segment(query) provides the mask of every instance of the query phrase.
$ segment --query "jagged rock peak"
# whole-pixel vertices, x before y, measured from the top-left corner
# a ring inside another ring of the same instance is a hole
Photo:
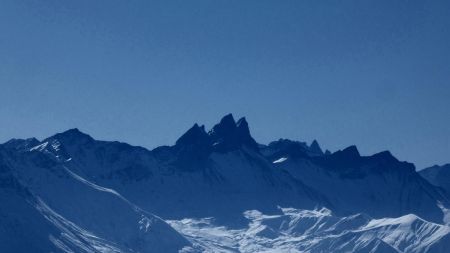
[[[242,146],[245,146],[253,149],[258,150],[258,145],[255,140],[251,137],[249,127],[245,117],[240,118],[237,123],[231,113],[226,115],[207,133],[204,126],[200,126],[196,123],[184,134],[177,140],[175,146],[180,146],[178,147],[189,145],[202,146],[205,148],[208,146],[213,148],[212,150],[223,152],[234,150]]]
[[[219,123],[214,126],[209,133],[217,151],[227,151],[235,149],[240,147],[243,145],[257,150],[258,148],[256,141],[251,137],[248,124],[244,117],[238,120],[238,122],[235,121],[233,116],[231,113],[226,115],[221,119]]]
[[[233,116],[231,113],[226,115],[220,120],[220,122],[213,127],[210,132],[211,137],[212,136],[217,135],[227,135],[235,131],[237,127]]]
[[[239,137],[243,143],[249,147],[254,148],[252,149],[258,150],[258,146],[257,142],[253,139],[250,133],[248,122],[247,122],[245,117],[241,117],[236,124],[238,132]]]
[[[313,141],[310,146],[309,148],[310,152],[314,153],[315,154],[323,155],[324,154],[318,142],[316,141],[318,140],[313,140]]]
[[[176,141],[176,145],[188,145],[197,143],[202,142],[204,142],[209,139],[209,135],[206,133],[204,125],[200,126],[196,123],[195,123],[191,128]]]
[[[245,117],[243,117],[239,119],[236,124],[237,128],[241,131],[240,132],[248,133],[250,135],[249,127]]]

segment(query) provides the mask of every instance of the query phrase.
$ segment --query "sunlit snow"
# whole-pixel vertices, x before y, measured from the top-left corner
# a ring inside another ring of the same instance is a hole
[[[281,163],[287,160],[289,158],[283,157],[278,159],[272,162],[275,164],[276,163]]]

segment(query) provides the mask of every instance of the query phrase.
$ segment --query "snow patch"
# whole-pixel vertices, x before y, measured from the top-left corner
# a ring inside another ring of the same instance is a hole
[[[31,148],[30,151],[35,151],[35,150],[39,151],[43,151],[47,146],[49,143],[47,142],[45,142],[43,143]]]
[[[284,162],[289,158],[283,157],[278,159],[272,162],[275,163],[273,164],[280,163]]]
[[[60,149],[60,145],[62,145],[58,142],[60,141],[55,140],[52,142],[52,146],[51,144],[52,148],[56,151],[59,151]]]

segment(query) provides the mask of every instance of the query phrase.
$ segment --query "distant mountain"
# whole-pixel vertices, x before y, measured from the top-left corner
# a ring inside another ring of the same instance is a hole
[[[419,174],[426,179],[432,184],[443,188],[450,197],[450,164],[446,164],[441,166],[435,165],[433,166],[419,171]]]
[[[268,158],[273,161],[274,167],[287,172],[306,185],[324,195],[331,204],[330,208],[342,215],[358,212],[363,212],[377,218],[386,217],[396,217],[412,213],[436,222],[442,222],[445,215],[438,203],[449,203],[448,198],[441,193],[437,188],[426,181],[416,172],[413,165],[405,162],[400,162],[388,152],[383,152],[370,156],[365,157],[360,155],[356,147],[352,146],[329,155],[319,156],[309,156],[296,148],[289,147],[285,149],[278,149],[272,144],[274,148],[273,154]]]
[[[412,164],[399,161],[386,151],[370,156],[361,156],[354,145],[334,153],[324,152],[316,140],[309,145],[304,142],[281,139],[266,145],[257,143],[251,135],[249,125],[245,118],[237,120],[230,113],[208,131],[201,125],[195,124],[171,146],[163,146],[151,150],[119,142],[99,141],[77,129],[71,129],[40,141],[36,139],[14,139],[0,146],[0,196],[3,203],[12,203],[0,209],[0,252],[22,252],[18,235],[36,251],[49,252],[219,252],[257,252],[265,250],[297,250],[303,252],[326,252],[334,249],[339,252],[440,252],[449,245],[448,229],[450,201],[442,186],[426,180],[416,172]],[[17,224],[17,229],[11,229],[11,224]],[[327,210],[325,214],[316,210]]]

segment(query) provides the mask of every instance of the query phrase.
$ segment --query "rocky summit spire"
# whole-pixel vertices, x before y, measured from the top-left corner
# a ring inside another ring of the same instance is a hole
[[[310,152],[316,155],[323,155],[323,152],[318,142],[316,141],[318,140],[313,140],[313,141],[310,146],[309,148]]]
[[[236,123],[232,114],[227,114],[229,115],[224,116],[219,123],[215,125],[209,133],[213,141],[213,145],[215,150],[220,152],[224,152],[236,149],[242,146],[245,146],[253,149],[257,149],[257,144],[251,136],[249,129],[248,124],[245,118],[239,119],[237,123]]]
[[[232,114],[230,113],[223,117],[218,124],[215,125],[210,132],[210,135],[213,137],[222,138],[233,135],[236,131],[236,123]]]
[[[211,144],[211,140],[210,136],[206,132],[204,126],[199,126],[198,124],[194,124],[191,128],[176,141],[176,145],[174,146],[174,150],[177,154],[175,163],[181,168],[185,170],[194,170],[205,167],[206,162],[208,157],[212,151]]]
[[[236,125],[241,135],[245,135],[250,136],[249,125],[248,127],[248,122],[247,122],[245,117],[241,117],[237,122]]]
[[[255,140],[251,137],[248,124],[245,118],[241,118],[236,122],[232,114],[226,114],[207,134],[204,127],[196,124],[192,127],[176,141],[176,147],[180,148],[189,146],[194,147],[197,149],[206,150],[201,153],[207,153],[207,151],[226,152],[238,149],[245,146],[246,147],[254,150],[258,150],[258,145]]]
[[[238,132],[239,139],[241,140],[242,144],[246,145],[246,146],[254,149],[258,149],[258,145],[254,139],[252,137],[250,133],[249,127],[245,117],[241,117],[236,124]]]
[[[184,134],[176,141],[176,145],[192,145],[205,144],[205,145],[209,144],[210,140],[209,136],[206,132],[204,126],[200,126],[196,123]]]

